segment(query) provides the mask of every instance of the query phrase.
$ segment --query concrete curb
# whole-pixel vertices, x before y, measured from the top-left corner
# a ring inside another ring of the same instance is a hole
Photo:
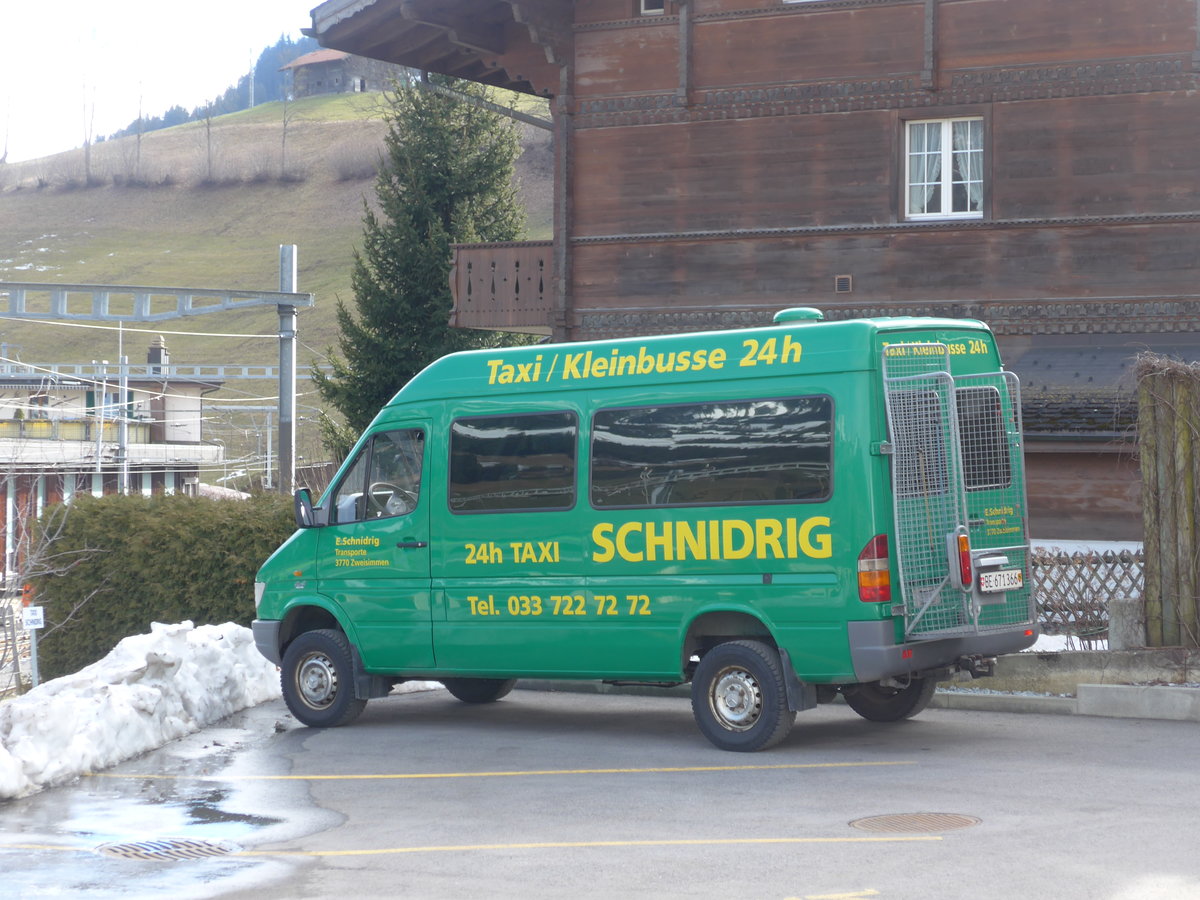
[[[1077,691],[1077,714],[1129,718],[1159,719],[1200,722],[1200,688],[1178,685],[1165,686],[1153,685],[1110,685],[1080,684]]]
[[[1065,697],[976,692],[968,690],[938,690],[930,704],[931,708],[993,712],[1077,715],[1077,703],[1075,698]]]
[[[1180,685],[1136,685],[1080,684],[1075,697],[962,690],[937,690],[930,708],[992,712],[1074,715],[1200,722],[1200,688]],[[547,680],[523,681],[518,682],[517,689],[593,694],[688,697],[691,691],[687,685],[663,688],[636,685],[620,686],[591,681]]]
[[[968,690],[937,691],[931,706],[939,708],[1002,712],[1057,714],[1200,722],[1200,689],[1181,685],[1137,685],[1081,684],[1076,687],[1076,697],[1063,697],[994,693],[979,693]]]

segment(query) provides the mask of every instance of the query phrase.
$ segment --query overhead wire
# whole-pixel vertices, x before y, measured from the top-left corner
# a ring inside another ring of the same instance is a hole
[[[12,321],[58,327],[79,328],[138,334],[207,337],[255,339],[260,338],[265,339],[278,340],[279,336],[277,331],[265,334],[249,334],[177,331],[158,329],[147,329],[111,326],[28,318],[16,316],[7,316],[0,313],[0,321]]]

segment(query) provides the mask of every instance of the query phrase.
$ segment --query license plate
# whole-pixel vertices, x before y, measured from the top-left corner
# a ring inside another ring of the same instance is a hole
[[[1019,589],[1023,586],[1023,571],[1019,569],[1008,569],[995,571],[980,573],[980,591],[987,593],[1000,592]]]

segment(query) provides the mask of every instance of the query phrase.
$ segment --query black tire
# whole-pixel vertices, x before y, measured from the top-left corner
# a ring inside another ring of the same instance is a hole
[[[692,680],[691,698],[693,713],[699,729],[710,742],[720,749],[739,752],[753,752],[774,746],[786,737],[794,724],[795,712],[789,709],[780,655],[775,648],[759,641],[746,640],[725,642],[708,651],[699,661]]]
[[[928,706],[936,688],[936,681],[930,678],[912,678],[904,688],[886,687],[877,682],[842,686],[841,691],[846,702],[857,714],[868,720],[876,722],[894,722],[915,716]]]
[[[314,630],[302,634],[289,645],[282,658],[281,675],[282,693],[288,708],[299,721],[308,726],[321,728],[342,726],[351,722],[361,713],[367,701],[354,696],[353,664],[349,642],[343,632],[332,630]]]
[[[442,680],[443,684],[452,696],[463,702],[476,704],[489,703],[500,699],[509,694],[516,684],[516,679],[451,678]]]

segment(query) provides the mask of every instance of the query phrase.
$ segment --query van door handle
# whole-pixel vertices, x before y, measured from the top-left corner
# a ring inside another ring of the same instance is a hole
[[[429,545],[424,541],[403,541],[397,543],[396,547],[403,549],[416,549],[425,548]]]

